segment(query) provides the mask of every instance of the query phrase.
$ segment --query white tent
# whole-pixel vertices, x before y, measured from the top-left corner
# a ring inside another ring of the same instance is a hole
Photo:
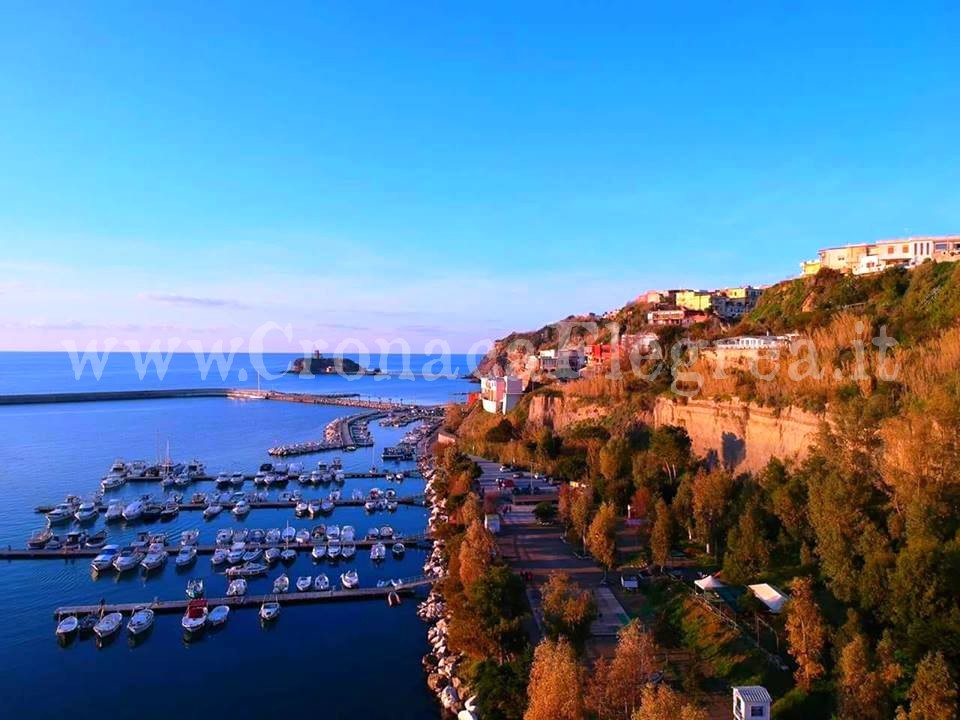
[[[711,575],[694,581],[694,584],[703,591],[714,590],[720,588],[725,587],[724,583],[718,580],[712,575]]]
[[[786,601],[789,600],[787,596],[769,584],[763,583],[764,584],[749,585],[748,588],[771,612],[776,614],[781,612]]]

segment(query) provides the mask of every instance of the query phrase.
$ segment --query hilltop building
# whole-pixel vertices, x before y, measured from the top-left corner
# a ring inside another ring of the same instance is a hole
[[[960,258],[960,236],[925,236],[883,240],[873,243],[862,243],[821,249],[818,254],[818,259],[801,262],[801,275],[813,275],[825,268],[847,274],[864,275],[883,271],[891,267],[915,267],[928,260],[939,261],[954,261]]]
[[[505,414],[509,412],[517,405],[523,394],[523,382],[521,378],[510,376],[505,377],[487,377],[481,378],[481,387],[480,394],[481,404],[485,412]]]

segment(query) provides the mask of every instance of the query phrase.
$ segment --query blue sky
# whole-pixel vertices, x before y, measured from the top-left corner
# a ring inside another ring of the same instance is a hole
[[[434,336],[463,351],[475,340],[542,324],[577,311],[606,311],[650,287],[768,283],[790,276],[818,247],[901,235],[960,232],[960,59],[955,51],[960,8],[956,3],[589,3],[141,3],[3,2],[0,16],[0,349],[59,349],[64,339],[242,338],[264,322],[290,323],[298,340],[405,336],[415,349]],[[289,344],[278,336],[268,341],[281,350]]]

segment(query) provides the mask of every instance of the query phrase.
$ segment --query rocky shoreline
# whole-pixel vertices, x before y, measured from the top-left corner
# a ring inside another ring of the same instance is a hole
[[[435,583],[428,596],[418,607],[417,616],[429,625],[426,635],[432,650],[423,657],[422,662],[427,678],[427,684],[445,710],[459,720],[479,720],[475,708],[475,698],[470,695],[469,689],[457,672],[462,657],[448,648],[448,614],[445,599]],[[431,455],[421,458],[419,469],[426,481],[425,495],[430,511],[427,527],[428,533],[434,533],[448,520],[445,498],[439,496],[434,487],[434,481],[439,471]],[[437,539],[424,565],[424,572],[440,579],[446,575],[447,569],[443,540]]]

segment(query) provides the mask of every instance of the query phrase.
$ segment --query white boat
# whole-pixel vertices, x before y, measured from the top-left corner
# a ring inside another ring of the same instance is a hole
[[[342,544],[341,551],[341,557],[346,560],[348,560],[354,557],[356,553],[356,547],[355,543],[351,542],[347,542]]]
[[[211,626],[215,627],[224,624],[228,619],[230,612],[230,608],[225,605],[219,605],[209,611],[207,620]]]
[[[386,503],[386,509],[390,512],[395,512],[398,508],[398,502],[394,500],[388,500]]]
[[[124,506],[123,506],[122,502],[114,500],[110,502],[107,508],[105,516],[105,521],[109,523],[118,521],[122,519]]]
[[[216,548],[213,553],[211,559],[212,565],[216,566],[221,565],[227,562],[228,555],[228,551],[223,548]]]
[[[31,535],[27,542],[28,549],[39,549],[44,547],[53,537],[53,531],[48,527],[36,531]]]
[[[251,563],[259,561],[263,558],[263,549],[256,544],[252,544],[247,546],[242,558],[245,563]]]
[[[264,558],[267,562],[271,564],[277,562],[280,558],[282,553],[281,549],[275,546],[267,548],[264,552]]]
[[[144,558],[143,554],[131,548],[124,548],[118,552],[112,563],[117,572],[122,573],[136,568]]]
[[[404,555],[406,550],[405,545],[401,542],[396,542],[392,547],[392,552],[395,557],[400,557]]]
[[[297,550],[290,548],[286,548],[282,550],[280,555],[281,561],[287,563],[292,562],[296,559],[297,555]]]
[[[245,595],[247,591],[247,581],[242,578],[238,578],[231,581],[230,582],[226,591],[226,595],[229,597],[240,596]]]
[[[288,524],[281,532],[281,539],[284,543],[288,543],[294,541],[297,533],[296,529],[292,527]]]
[[[108,637],[116,632],[119,628],[122,622],[123,617],[120,612],[114,612],[103,615],[93,628],[93,632],[101,639]]]
[[[239,487],[243,485],[245,478],[243,474],[239,472],[233,472],[230,477],[230,482],[231,486],[235,487]]]
[[[113,461],[108,473],[115,474],[126,475],[128,468],[126,462],[122,458],[118,458]]]
[[[56,635],[59,637],[64,638],[75,632],[79,626],[79,619],[74,615],[67,615],[60,620],[56,629]]]
[[[117,545],[107,545],[102,548],[100,552],[91,562],[91,566],[94,571],[99,572],[109,569],[121,548]]]
[[[330,584],[329,579],[326,574],[320,573],[322,574],[317,575],[314,581],[314,591],[325,591],[330,589]]]
[[[130,634],[135,636],[146,632],[154,624],[154,611],[148,608],[136,609],[127,624],[127,629]]]
[[[264,602],[261,606],[259,612],[259,617],[265,621],[270,621],[274,620],[279,616],[280,610],[280,603],[273,601],[271,602]]]
[[[175,565],[179,567],[186,567],[195,561],[197,554],[197,548],[193,545],[186,545],[181,548],[175,559]]]
[[[341,528],[336,525],[327,525],[325,534],[327,538],[333,540],[339,540],[341,536]]]
[[[245,500],[241,500],[234,505],[231,512],[237,517],[244,517],[249,513],[251,508],[249,503]]]
[[[141,562],[143,569],[148,572],[162,567],[167,562],[167,552],[163,546],[155,543],[150,545],[147,553]]]
[[[218,531],[216,537],[215,541],[216,545],[221,546],[226,545],[230,543],[233,537],[233,529],[225,528]]]
[[[335,506],[334,502],[329,499],[325,499],[320,503],[320,507],[319,509],[321,513],[326,514],[333,512]]]
[[[380,536],[380,532],[379,528],[373,528],[369,529],[367,533],[367,539],[378,539]]]
[[[89,522],[92,520],[96,520],[100,513],[96,503],[87,501],[88,502],[82,502],[74,515],[78,522]]]
[[[312,576],[299,576],[296,582],[296,586],[297,590],[303,592],[309,590],[312,586]]]
[[[370,559],[376,563],[385,559],[386,552],[386,548],[384,544],[380,542],[378,542],[371,547],[370,554]]]
[[[341,528],[340,539],[344,542],[350,542],[354,541],[356,532],[354,527],[351,525],[345,525]]]
[[[281,532],[279,528],[274,528],[267,530],[265,536],[265,543],[273,545],[278,544],[281,540]]]
[[[206,602],[202,600],[192,600],[188,605],[184,615],[181,621],[182,628],[189,633],[195,633],[201,631],[206,623],[209,612]]]
[[[351,589],[357,588],[359,584],[359,580],[358,573],[354,570],[349,570],[340,576],[341,582],[344,588]]]
[[[336,560],[341,554],[342,548],[341,544],[339,540],[330,540],[327,546],[327,553],[328,557],[332,560]]]
[[[392,527],[388,525],[386,525],[380,528],[380,538],[384,539],[388,539],[393,537],[394,531]]]
[[[288,576],[284,573],[275,579],[273,585],[273,593],[285,593],[289,588],[290,582]]]
[[[306,515],[309,511],[309,503],[302,499],[296,503],[294,510],[297,517],[302,517]]]
[[[111,473],[104,477],[101,481],[100,485],[102,490],[105,491],[116,489],[125,484],[126,480],[125,476]]]
[[[321,509],[321,502],[318,500],[311,500],[307,505],[307,510],[312,518],[320,513]],[[298,509],[300,506],[298,503]]]
[[[377,507],[376,501],[372,500],[368,500],[364,503],[364,507],[366,511],[371,513],[375,511]]]
[[[202,514],[205,519],[211,519],[215,517],[221,513],[223,509],[222,505],[216,504],[211,504],[204,509]]]
[[[186,530],[182,532],[180,542],[181,546],[188,546],[197,544],[199,537],[199,530],[194,529],[192,530]]]
[[[241,541],[236,541],[231,546],[226,558],[228,563],[233,565],[238,564],[243,561],[243,555],[246,551],[246,543]]]
[[[53,509],[46,513],[46,518],[50,524],[55,524],[69,521],[74,519],[75,508],[72,504],[62,503],[54,507]]]
[[[204,586],[204,582],[202,578],[195,578],[188,581],[186,588],[186,596],[190,599],[198,599],[203,597],[205,591]]]
[[[140,518],[143,512],[144,504],[142,500],[135,500],[127,505],[122,512],[122,516],[125,521],[134,521]]]
[[[316,560],[321,560],[326,556],[327,550],[327,546],[319,542],[314,545],[310,555]]]
[[[226,575],[229,577],[251,577],[265,574],[270,569],[266,564],[258,563],[246,563],[243,565],[226,569]]]
[[[310,534],[309,530],[302,529],[298,531],[297,530],[295,538],[298,544],[304,544],[310,541]]]

